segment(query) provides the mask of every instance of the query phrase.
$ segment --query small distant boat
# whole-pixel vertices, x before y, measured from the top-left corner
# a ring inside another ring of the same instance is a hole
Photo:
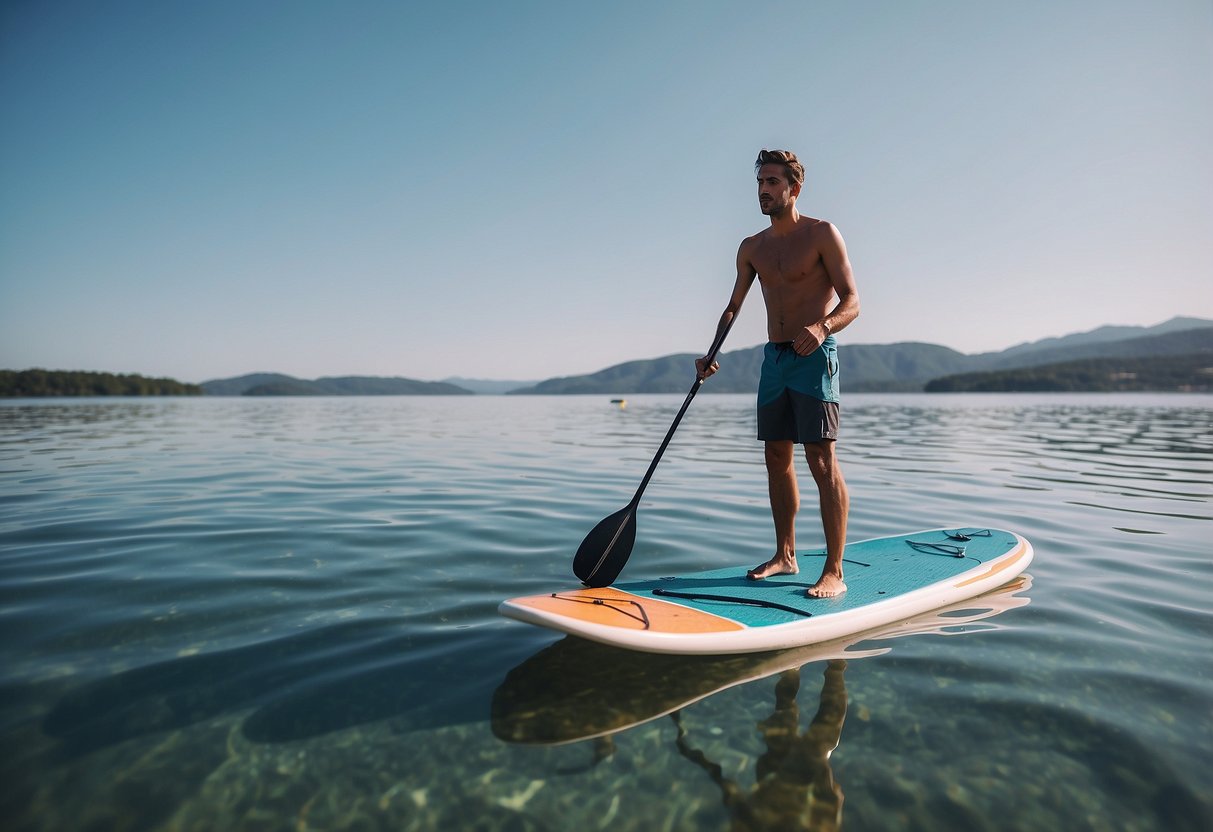
[[[625,409],[627,405],[627,399],[612,399],[610,403],[618,405],[620,409]]]

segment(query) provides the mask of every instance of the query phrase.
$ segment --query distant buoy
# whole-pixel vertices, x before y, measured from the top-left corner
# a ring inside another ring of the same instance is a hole
[[[611,402],[613,404],[617,404],[621,410],[626,409],[627,403],[627,399],[612,399]]]

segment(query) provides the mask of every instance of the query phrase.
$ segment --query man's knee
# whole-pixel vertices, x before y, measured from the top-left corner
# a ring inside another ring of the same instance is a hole
[[[765,444],[765,458],[768,468],[772,470],[784,470],[792,466],[794,458],[794,446],[792,442],[768,441]]]
[[[834,450],[834,442],[826,440],[815,443],[806,443],[804,447],[806,458],[813,476],[820,481],[834,479],[838,474],[838,465]]]

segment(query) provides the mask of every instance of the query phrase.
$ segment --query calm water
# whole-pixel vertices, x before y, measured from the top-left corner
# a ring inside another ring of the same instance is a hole
[[[999,526],[1021,531],[1037,548],[1028,579],[984,600],[849,644],[752,657],[681,659],[612,651],[498,617],[502,598],[572,585],[571,555],[589,528],[628,501],[682,397],[634,397],[624,411],[597,397],[11,401],[0,404],[0,732],[0,816],[6,829],[694,830],[831,828],[872,829],[1210,829],[1213,825],[1213,424],[1212,397],[850,396],[840,449],[852,495],[852,539],[938,526]],[[699,396],[647,492],[626,579],[761,561],[770,555],[772,535],[749,396]],[[821,543],[811,485],[799,525],[802,548]]]

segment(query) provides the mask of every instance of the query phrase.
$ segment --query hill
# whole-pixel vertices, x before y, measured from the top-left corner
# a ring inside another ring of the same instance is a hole
[[[943,346],[921,343],[903,343],[890,345],[871,345],[841,346],[839,352],[843,389],[855,392],[912,392],[921,390],[926,381],[940,376],[964,371],[971,367],[972,357]],[[756,389],[758,376],[755,372],[754,385]]]
[[[903,343],[884,345],[843,345],[839,347],[842,390],[852,392],[921,392],[931,380],[955,375],[1006,370],[1087,359],[1118,357],[1177,356],[1200,353],[1213,339],[1213,321],[1193,318],[1176,318],[1155,327],[1103,327],[1092,331],[1013,347],[1003,352],[968,355],[939,345],[924,343]],[[692,363],[696,355],[682,354],[619,364],[588,375],[551,379],[510,394],[602,394],[683,393],[693,379]],[[757,386],[763,352],[761,345],[721,354],[721,369],[703,389],[703,393],[752,393]]]
[[[234,378],[213,380],[202,383],[201,388],[207,395],[220,396],[288,396],[311,395],[337,396],[378,395],[471,395],[471,391],[444,382],[427,382],[398,377],[366,377],[360,376],[324,377],[313,380],[303,380],[288,375],[269,373],[256,373]]]

